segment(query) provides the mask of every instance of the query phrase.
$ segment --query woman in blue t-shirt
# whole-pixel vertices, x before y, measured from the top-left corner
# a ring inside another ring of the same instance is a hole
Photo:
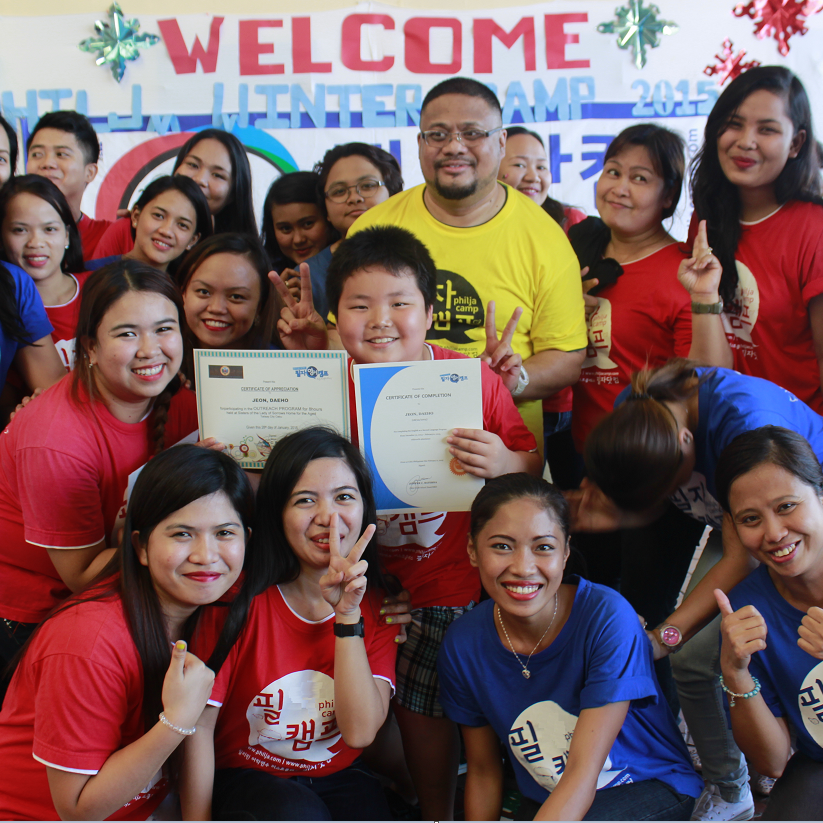
[[[544,481],[521,473],[489,480],[472,505],[469,555],[490,598],[462,617],[449,628],[438,659],[442,702],[448,716],[461,725],[468,765],[465,799],[466,819],[499,819],[501,807],[503,775],[498,740],[506,741],[520,789],[542,818],[565,820],[687,820],[703,784],[693,771],[673,717],[661,695],[652,667],[652,654],[636,614],[618,593],[575,576],[564,577],[569,551],[568,507],[561,493]]]
[[[736,742],[759,773],[779,778],[772,791],[763,820],[823,820],[823,642],[823,472],[814,451],[801,435],[783,428],[767,426],[740,435],[723,451],[715,476],[720,504],[731,517],[734,535],[760,566],[727,596],[720,589],[715,592],[722,616],[721,686],[729,697],[729,712]]]

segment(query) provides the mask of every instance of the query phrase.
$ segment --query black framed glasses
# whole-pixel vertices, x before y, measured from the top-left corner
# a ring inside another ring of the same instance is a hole
[[[503,126],[490,130],[486,130],[475,128],[452,132],[448,132],[442,129],[433,129],[419,132],[427,146],[434,147],[444,147],[454,136],[461,143],[466,146],[471,146],[480,143],[491,135],[502,130]]]
[[[364,178],[351,185],[347,185],[343,183],[334,184],[325,194],[328,199],[336,203],[344,203],[348,198],[350,189],[355,189],[358,194],[366,200],[376,195],[379,189],[385,185],[384,182],[371,178]]]

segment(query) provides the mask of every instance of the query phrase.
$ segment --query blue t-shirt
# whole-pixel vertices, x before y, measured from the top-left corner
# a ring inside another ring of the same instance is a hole
[[[704,785],[694,771],[674,719],[660,692],[654,672],[651,647],[631,606],[618,592],[571,575],[566,581],[577,585],[571,613],[565,625],[550,646],[530,659],[531,678],[526,680],[512,651],[501,642],[494,624],[493,601],[485,601],[453,623],[447,632],[438,657],[441,702],[449,718],[467,727],[491,726],[509,750],[521,793],[540,803],[544,802],[564,771],[573,732],[581,710],[627,700],[632,704],[598,778],[597,789],[657,778],[683,794],[697,797]]]
[[[313,302],[316,310],[324,320],[328,317],[329,308],[326,296],[326,279],[327,271],[332,259],[331,247],[327,247],[306,261],[309,266],[312,288]]]
[[[714,479],[717,463],[724,448],[739,434],[767,425],[775,425],[797,432],[807,439],[819,460],[823,461],[823,418],[790,392],[769,381],[725,369],[697,368],[698,377],[708,375],[698,390],[699,415],[697,431],[693,433],[695,437],[696,461],[694,472],[688,483],[680,487],[672,497],[674,504],[691,517],[717,528],[722,525],[723,513],[717,500]],[[629,392],[628,388],[618,396],[615,407],[625,401]]]
[[[19,314],[24,328],[33,342],[48,336],[53,330],[38,292],[31,277],[18,267],[6,262],[0,263],[11,275],[14,283]],[[5,383],[8,370],[17,352],[26,345],[9,338],[0,326],[0,387]]]
[[[768,629],[767,648],[752,655],[749,670],[761,683],[761,693],[768,707],[776,717],[786,717],[796,732],[796,748],[815,761],[823,762],[823,662],[804,651],[797,644],[799,627],[804,614],[784,599],[777,590],[765,565],[761,565],[727,595],[735,611],[747,605],[754,605],[765,620]]]

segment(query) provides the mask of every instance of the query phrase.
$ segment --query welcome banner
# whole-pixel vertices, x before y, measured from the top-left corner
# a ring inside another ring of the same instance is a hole
[[[549,150],[553,197],[594,212],[593,190],[607,145],[613,136],[631,123],[654,120],[683,134],[691,155],[699,148],[706,116],[727,79],[751,63],[788,65],[801,77],[811,95],[818,124],[822,123],[823,0],[753,0],[749,4],[723,0],[660,0],[655,4],[634,0],[562,0],[502,9],[424,11],[365,3],[343,9],[295,14],[174,14],[174,2],[165,16],[130,13],[127,1],[112,9],[102,0],[99,14],[0,18],[4,43],[0,56],[0,107],[24,140],[39,116],[55,108],[73,108],[87,113],[100,135],[103,152],[100,174],[87,191],[83,210],[106,219],[134,200],[148,180],[170,171],[176,152],[192,131],[213,126],[235,132],[247,147],[252,164],[258,210],[270,182],[281,173],[312,167],[332,145],[355,140],[378,144],[399,158],[407,186],[421,182],[416,144],[421,100],[432,86],[450,76],[469,75],[493,87],[504,107],[504,124],[523,124],[541,134]],[[681,235],[691,207],[683,198],[674,230]]]

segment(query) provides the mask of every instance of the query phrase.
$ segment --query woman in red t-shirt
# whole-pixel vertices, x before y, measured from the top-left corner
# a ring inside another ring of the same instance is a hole
[[[723,356],[736,371],[769,380],[790,391],[819,413],[823,413],[821,378],[823,371],[823,207],[820,154],[812,123],[810,103],[801,81],[788,69],[781,66],[754,67],[732,81],[719,97],[707,119],[703,145],[692,166],[693,217],[689,237],[697,234],[698,221],[706,221],[709,244],[722,265],[722,274],[707,269],[703,276],[683,279],[690,293],[703,292],[702,301],[714,300],[718,314],[710,317],[716,326],[714,360]]]
[[[210,702],[221,708],[204,713],[203,727],[216,725],[213,749],[205,737],[192,741],[203,760],[192,761],[191,770],[210,784],[215,765],[213,819],[291,820],[295,819],[378,820],[391,818],[379,781],[360,760],[360,750],[370,744],[386,719],[394,682],[396,628],[380,617],[382,586],[374,537],[376,517],[370,473],[358,448],[332,430],[315,427],[295,432],[277,442],[266,464],[258,492],[252,547],[245,573],[248,583],[232,604],[223,634],[209,663],[218,673]],[[203,646],[211,644],[206,632]]]
[[[213,686],[214,673],[186,649],[199,621],[200,607],[220,599],[238,579],[255,500],[245,473],[227,455],[187,444],[165,452],[149,463],[136,481],[117,554],[90,586],[64,603],[41,624],[23,650],[0,713],[0,770],[3,776],[0,806],[1,819],[148,819],[169,790],[169,774],[180,770],[175,754],[181,741],[192,735]],[[192,819],[188,799],[184,799],[183,819]],[[170,757],[172,769],[163,768]]]

